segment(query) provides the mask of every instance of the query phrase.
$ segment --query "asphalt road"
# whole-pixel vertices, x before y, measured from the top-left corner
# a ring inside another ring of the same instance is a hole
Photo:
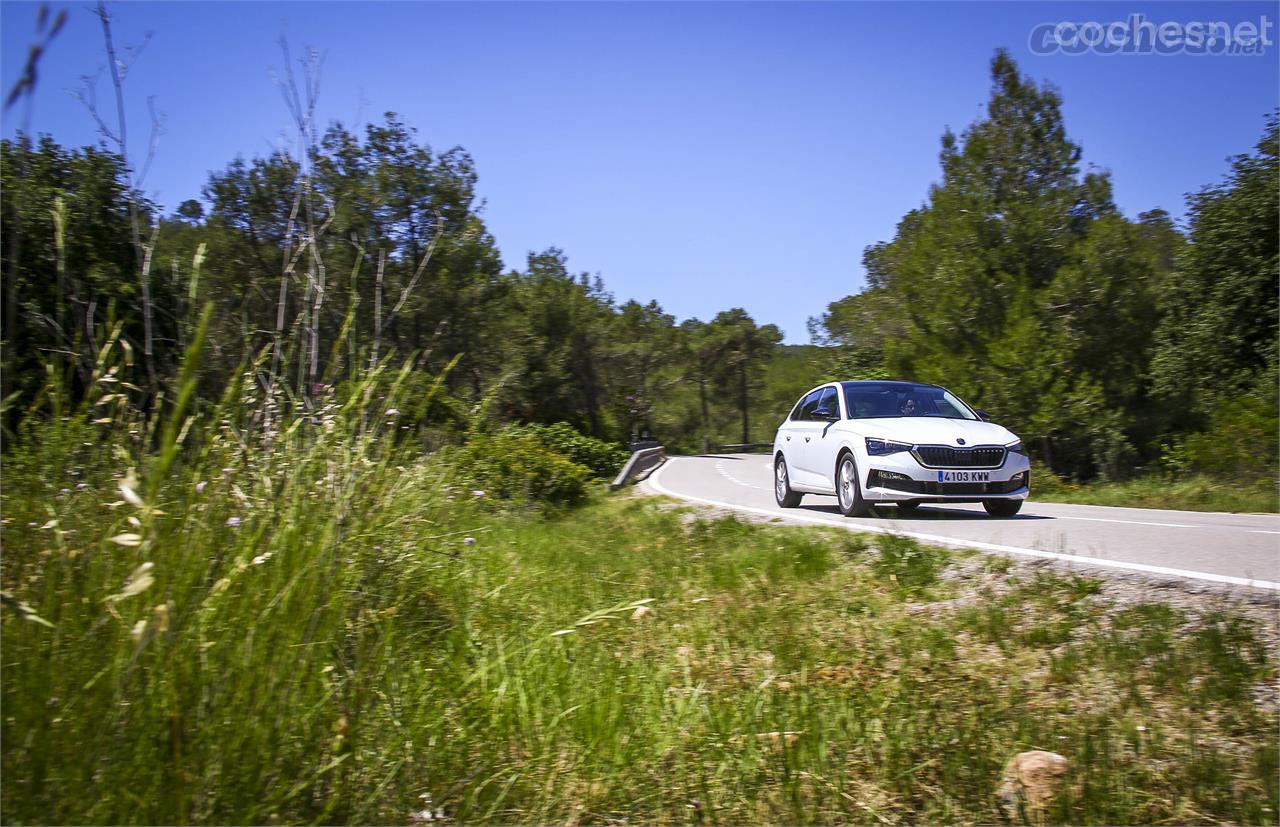
[[[1280,591],[1280,516],[1194,512],[1045,503],[1036,502],[1033,483],[1032,497],[1014,519],[989,518],[979,504],[925,505],[909,518],[897,518],[895,510],[883,509],[879,518],[845,518],[839,513],[834,496],[806,494],[798,509],[781,509],[775,504],[770,457],[758,454],[671,458],[641,485],[650,492],[801,524],[831,525],[852,530],[902,534],[930,543],[1022,556],[1039,557],[1079,565]]]

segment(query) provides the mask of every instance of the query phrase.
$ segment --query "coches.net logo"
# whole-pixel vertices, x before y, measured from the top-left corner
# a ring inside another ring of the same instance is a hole
[[[1032,28],[1029,39],[1030,52],[1037,55],[1077,55],[1089,53],[1103,55],[1168,55],[1261,56],[1275,43],[1271,37],[1275,22],[1263,15],[1256,21],[1151,21],[1144,14],[1134,13],[1124,19],[1107,22],[1093,21],[1063,21],[1042,23]]]

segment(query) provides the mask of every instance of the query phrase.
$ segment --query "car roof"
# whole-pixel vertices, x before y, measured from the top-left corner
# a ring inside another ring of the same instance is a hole
[[[800,401],[813,392],[830,387],[839,387],[846,390],[853,390],[859,388],[882,388],[889,386],[906,388],[917,387],[926,387],[941,388],[941,386],[928,383],[917,382],[908,380],[847,380],[827,382],[812,388],[800,395]]]
[[[853,388],[873,386],[877,387],[890,386],[917,387],[941,387],[930,383],[917,382],[905,380],[851,380],[839,382],[840,385],[847,388]]]

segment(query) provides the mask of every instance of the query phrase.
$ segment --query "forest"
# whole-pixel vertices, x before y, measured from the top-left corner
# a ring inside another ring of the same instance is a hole
[[[1023,76],[1007,53],[993,58],[987,116],[940,139],[940,176],[919,207],[901,218],[895,236],[865,250],[866,289],[815,311],[809,327],[815,347],[782,347],[779,329],[734,307],[706,320],[677,320],[656,301],[617,300],[599,274],[573,273],[567,252],[553,247],[529,255],[523,268],[505,270],[476,195],[477,162],[461,147],[435,151],[392,112],[357,133],[338,123],[316,129],[313,89],[297,98],[300,152],[234,160],[210,175],[203,192],[166,216],[136,190],[130,162],[108,143],[78,149],[22,134],[3,142],[5,423],[10,438],[50,388],[83,399],[95,357],[114,324],[135,353],[139,402],[149,410],[169,392],[201,307],[213,305],[196,400],[211,400],[232,374],[250,369],[263,399],[288,410],[313,411],[370,367],[388,361],[412,366],[409,384],[419,388],[401,413],[402,434],[428,447],[457,440],[475,410],[494,423],[566,423],[588,435],[623,445],[645,430],[676,451],[712,444],[766,442],[793,400],[813,383],[833,378],[895,377],[942,383],[1025,437],[1039,461],[1065,478],[1115,480],[1147,473],[1198,471],[1253,482],[1275,479],[1277,356],[1277,118],[1268,114],[1256,147],[1233,158],[1225,178],[1188,195],[1185,223],[1158,206],[1129,219],[1113,203],[1109,172],[1080,169],[1081,148],[1069,138],[1057,91]],[[444,387],[427,402],[425,391],[439,376]]]

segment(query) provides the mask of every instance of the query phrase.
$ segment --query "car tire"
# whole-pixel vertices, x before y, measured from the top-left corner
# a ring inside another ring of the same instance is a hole
[[[792,490],[789,483],[789,474],[787,469],[785,457],[780,454],[776,459],[774,468],[775,472],[775,498],[780,508],[796,508],[800,503],[803,495]]]
[[[915,514],[921,503],[914,501],[896,503],[896,507],[899,515],[904,516]]]
[[[852,455],[847,452],[841,455],[836,468],[835,485],[839,507],[842,514],[847,517],[866,517],[872,514],[871,505],[865,500],[860,489],[857,468]]]
[[[995,517],[1013,517],[1018,513],[1022,505],[1022,500],[983,500],[983,506],[989,515]]]

